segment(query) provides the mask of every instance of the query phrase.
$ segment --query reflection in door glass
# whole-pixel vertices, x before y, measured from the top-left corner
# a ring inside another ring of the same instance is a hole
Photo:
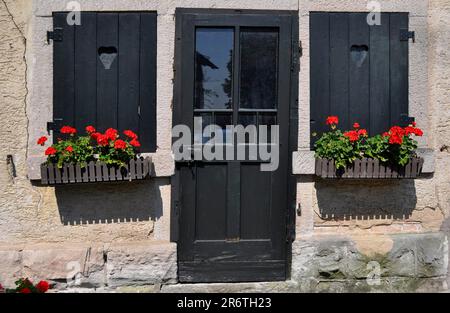
[[[232,75],[233,33],[233,28],[196,28],[195,75],[195,108],[200,109],[231,109]]]
[[[278,33],[272,29],[243,29],[240,34],[241,54],[240,65],[241,69],[240,80],[240,107],[250,109],[272,109],[276,108],[277,90],[277,65],[278,43]]]

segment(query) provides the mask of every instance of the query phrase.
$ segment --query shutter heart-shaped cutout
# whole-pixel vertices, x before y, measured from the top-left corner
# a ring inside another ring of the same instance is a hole
[[[367,45],[352,45],[350,50],[351,56],[352,61],[355,62],[357,67],[361,67],[367,57],[369,48],[368,47]]]
[[[109,70],[117,55],[117,51],[116,47],[99,47],[98,52],[99,58],[103,65],[106,70]]]

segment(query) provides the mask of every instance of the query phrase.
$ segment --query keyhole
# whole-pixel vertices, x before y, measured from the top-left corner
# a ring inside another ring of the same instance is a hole
[[[352,61],[355,63],[357,67],[361,67],[367,57],[369,48],[367,45],[352,45],[350,49],[351,57]]]
[[[99,58],[103,65],[106,70],[109,70],[115,59],[117,55],[117,51],[116,47],[99,47],[98,52]]]

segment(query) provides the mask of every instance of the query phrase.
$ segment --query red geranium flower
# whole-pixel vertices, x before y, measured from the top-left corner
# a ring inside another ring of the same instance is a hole
[[[109,140],[107,136],[103,134],[97,133],[96,133],[97,135],[96,136],[97,144],[101,146],[107,146],[109,144]]]
[[[359,129],[357,132],[359,136],[368,136],[368,133],[366,129]]]
[[[92,126],[90,125],[85,128],[85,129],[88,134],[91,134],[96,132],[96,129]]]
[[[36,288],[39,292],[44,293],[50,288],[50,286],[48,282],[44,281],[40,281],[36,286]]]
[[[416,127],[416,122],[414,120],[411,125],[414,127]]]
[[[68,134],[72,135],[76,133],[77,131],[76,129],[70,126],[63,126],[60,130],[60,132],[64,134]]]
[[[381,135],[384,137],[389,137],[389,133],[387,132],[385,132]]]
[[[73,152],[73,147],[72,146],[68,146],[65,150],[70,153]]]
[[[20,293],[28,294],[32,292],[31,291],[29,288],[24,288],[20,290]]]
[[[414,135],[418,136],[422,136],[423,135],[423,131],[419,128],[414,128]]]
[[[346,132],[344,134],[345,137],[349,138],[350,141],[353,142],[358,140],[359,138],[358,132],[354,130]]]
[[[134,139],[130,141],[130,145],[132,145],[134,147],[139,147],[141,146],[140,142],[136,139]]]
[[[116,139],[118,135],[118,131],[117,130],[112,128],[108,128],[105,132],[105,136],[110,140],[114,140]]]
[[[328,116],[326,120],[326,124],[329,125],[337,125],[339,121],[338,117],[336,116]]]
[[[357,128],[355,129],[360,128],[360,124],[356,122],[353,124],[353,128]]]
[[[402,127],[398,126],[394,126],[390,128],[389,132],[392,136],[393,135],[395,134],[399,136],[403,136],[405,135],[405,131]]]
[[[45,154],[46,155],[53,155],[57,153],[57,151],[54,147],[50,147],[46,149]]]
[[[123,133],[128,137],[132,139],[136,139],[138,138],[137,134],[130,130],[125,130]]]
[[[94,132],[90,134],[90,137],[95,140],[97,140],[98,136],[102,134],[98,132]]]
[[[115,149],[122,149],[120,150],[126,149],[127,145],[126,142],[120,139],[119,139],[115,141],[114,146]]]
[[[45,142],[47,141],[47,137],[45,136],[43,136],[39,138],[37,142],[38,145],[44,146]]]
[[[398,134],[392,134],[389,139],[389,143],[392,144],[397,144],[401,145],[403,142],[403,136],[401,136]]]

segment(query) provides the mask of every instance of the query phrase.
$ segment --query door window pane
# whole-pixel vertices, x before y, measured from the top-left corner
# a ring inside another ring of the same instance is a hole
[[[273,109],[277,107],[277,65],[278,43],[278,32],[273,29],[259,29],[243,29],[240,34],[240,42],[241,46],[240,57],[240,107],[252,109]]]
[[[231,109],[232,91],[233,43],[234,39],[234,32],[232,28],[206,28],[202,27],[196,29],[195,74],[195,108],[200,109]]]

